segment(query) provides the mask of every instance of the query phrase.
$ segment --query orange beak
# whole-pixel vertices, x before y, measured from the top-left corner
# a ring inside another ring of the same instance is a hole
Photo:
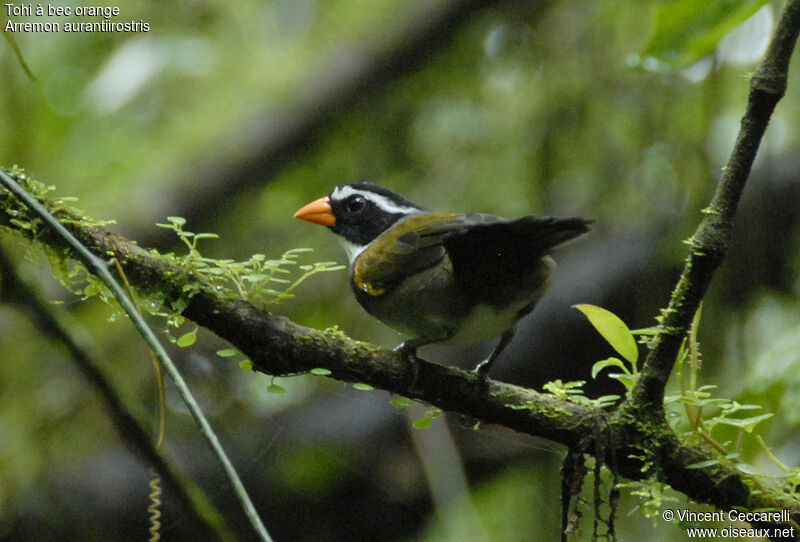
[[[317,224],[330,227],[335,225],[336,219],[332,212],[329,196],[325,196],[307,204],[294,213],[293,217]]]

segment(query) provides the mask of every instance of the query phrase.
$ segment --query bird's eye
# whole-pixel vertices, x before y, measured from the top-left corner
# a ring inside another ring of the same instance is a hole
[[[364,208],[366,201],[363,196],[356,195],[349,198],[346,202],[345,206],[348,213],[356,213],[360,211]]]

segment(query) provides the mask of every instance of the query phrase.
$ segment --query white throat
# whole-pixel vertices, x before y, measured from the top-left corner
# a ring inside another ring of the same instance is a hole
[[[341,236],[335,236],[339,241],[345,250],[348,256],[351,266],[355,260],[366,247],[366,245],[359,245],[352,242],[348,240]]]

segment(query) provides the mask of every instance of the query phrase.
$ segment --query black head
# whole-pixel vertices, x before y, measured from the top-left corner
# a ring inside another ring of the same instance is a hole
[[[355,246],[365,246],[402,218],[425,211],[426,210],[403,197],[381,186],[368,182],[337,185],[329,195],[331,210],[335,218],[335,223],[330,229]]]

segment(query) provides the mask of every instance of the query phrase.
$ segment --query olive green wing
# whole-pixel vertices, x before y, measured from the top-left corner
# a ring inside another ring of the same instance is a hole
[[[438,264],[447,258],[447,252],[443,240],[457,232],[466,231],[478,216],[492,216],[439,213],[427,213],[413,216],[403,220],[385,232],[360,254],[353,267],[353,280],[357,289],[376,296],[382,294],[387,287],[397,283],[410,275]],[[445,265],[451,265],[448,258]]]

